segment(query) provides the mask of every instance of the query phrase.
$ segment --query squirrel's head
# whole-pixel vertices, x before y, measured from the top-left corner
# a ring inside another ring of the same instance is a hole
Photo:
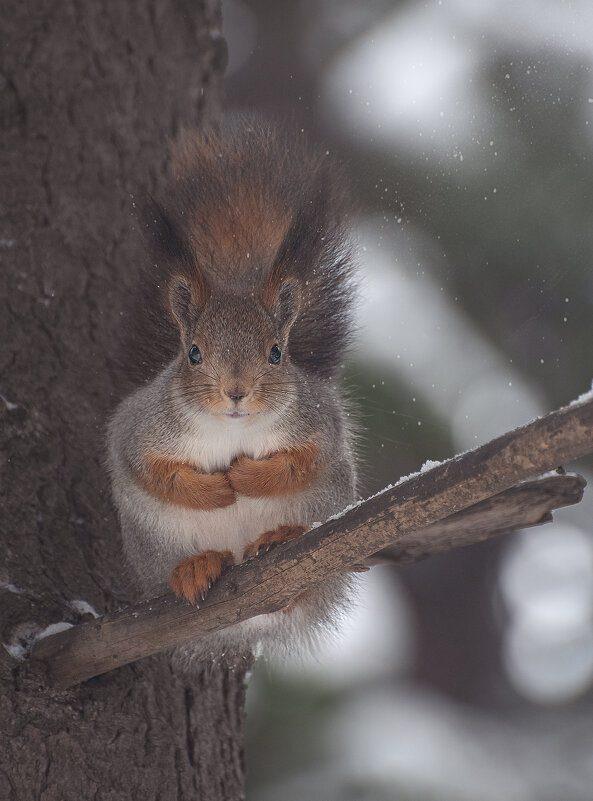
[[[295,372],[290,360],[290,330],[298,314],[301,301],[300,286],[295,278],[272,274],[262,288],[241,292],[211,291],[199,274],[192,282],[182,275],[174,275],[169,283],[169,305],[180,331],[180,350],[177,361],[179,367],[177,386],[183,404],[228,421],[253,421],[263,413],[280,413],[295,397]]]

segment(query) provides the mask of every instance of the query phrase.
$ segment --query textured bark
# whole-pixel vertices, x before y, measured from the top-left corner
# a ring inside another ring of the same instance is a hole
[[[0,168],[0,343],[1,506],[3,511],[0,616],[1,639],[14,649],[53,620],[78,621],[82,607],[69,605],[72,600],[84,600],[102,614],[128,601],[125,577],[121,574],[116,522],[110,506],[102,457],[103,426],[112,402],[115,377],[107,363],[125,299],[134,286],[136,264],[145,256],[134,228],[133,203],[158,182],[168,141],[181,123],[198,124],[217,115],[225,49],[219,36],[220,12],[216,1],[150,0],[139,2],[4,0],[1,18],[0,90],[2,142]],[[166,658],[160,656],[64,693],[50,692],[0,647],[0,799],[75,801],[82,799],[239,799],[242,783],[241,738],[245,668],[218,668],[189,682],[173,674]]]

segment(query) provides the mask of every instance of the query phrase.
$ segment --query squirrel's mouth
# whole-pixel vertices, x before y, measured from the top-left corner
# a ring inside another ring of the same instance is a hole
[[[232,411],[223,413],[223,416],[228,417],[226,418],[236,419],[249,416],[249,412],[245,411],[234,410]]]

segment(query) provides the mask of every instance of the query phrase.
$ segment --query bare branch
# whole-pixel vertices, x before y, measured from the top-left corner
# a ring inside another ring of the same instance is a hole
[[[59,686],[66,687],[138,659],[254,616],[281,609],[300,593],[332,574],[345,570],[394,543],[405,550],[407,543],[415,541],[420,530],[508,489],[519,483],[593,451],[593,400],[587,400],[559,410],[477,448],[400,482],[310,531],[301,538],[281,545],[271,552],[233,568],[219,580],[199,609],[168,595],[147,601],[99,620],[83,624],[40,641],[34,648],[33,657],[46,663],[49,680]],[[466,535],[462,544],[469,544]]]
[[[552,521],[552,510],[580,502],[586,482],[580,475],[555,475],[524,483],[420,530],[403,537],[399,542],[384,549],[366,559],[363,564],[369,566],[382,564],[397,565],[412,563],[441,552],[472,544],[521,529],[540,525]]]

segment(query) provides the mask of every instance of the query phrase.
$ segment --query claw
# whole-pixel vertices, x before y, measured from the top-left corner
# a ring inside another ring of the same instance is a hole
[[[211,589],[213,584],[213,582],[211,578],[209,578],[208,581],[208,589]]]
[[[205,591],[201,591],[200,593],[200,597],[202,601],[202,603],[205,599],[206,594]]]

